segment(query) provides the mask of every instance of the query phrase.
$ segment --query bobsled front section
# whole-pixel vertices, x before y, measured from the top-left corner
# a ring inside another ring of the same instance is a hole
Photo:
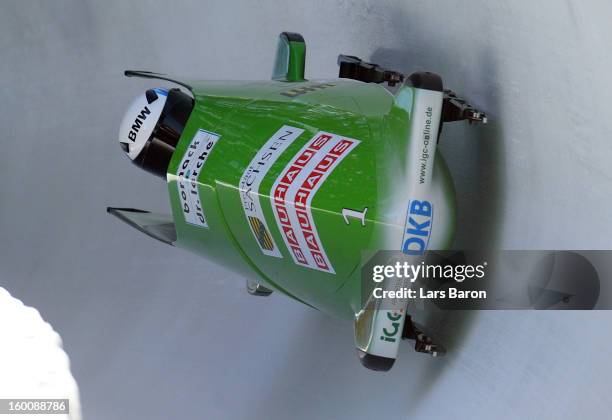
[[[387,150],[384,154],[386,161],[385,170],[381,172],[381,191],[379,204],[381,217],[388,222],[380,231],[375,249],[399,251],[407,255],[412,264],[418,264],[427,250],[442,250],[449,246],[454,232],[455,206],[454,191],[449,173],[444,162],[436,152],[439,130],[441,126],[443,106],[443,89],[440,77],[431,73],[415,73],[409,77],[408,82],[398,90],[393,108],[385,120],[384,126]],[[374,370],[389,370],[396,359],[407,316],[408,299],[399,299],[383,302],[371,295],[352,302],[355,308],[355,342],[360,360],[364,366]],[[390,282],[382,287],[397,291],[405,285]],[[425,346],[426,351],[433,355],[438,355],[437,347]],[[360,284],[354,284],[352,290],[359,289]],[[351,288],[341,292],[351,295]],[[354,293],[350,296],[355,299],[358,293]]]

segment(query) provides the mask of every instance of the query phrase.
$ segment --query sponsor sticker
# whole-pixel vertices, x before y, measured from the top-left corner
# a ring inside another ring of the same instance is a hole
[[[336,86],[336,85],[329,83],[319,83],[317,84],[313,84],[299,87],[284,91],[279,94],[292,98],[311,92],[313,92],[324,89]]]
[[[251,161],[244,172],[240,180],[239,189],[243,209],[251,231],[262,252],[266,255],[282,258],[282,255],[272,237],[261,207],[259,193],[260,184],[271,167],[290,144],[302,134],[304,130],[286,125],[284,125],[267,141]]]
[[[433,203],[426,200],[411,200],[408,205],[401,248],[403,253],[410,255],[423,255],[428,247],[429,241],[431,234],[433,218]]]
[[[409,189],[409,198],[406,214],[401,247],[402,252],[409,255],[422,255],[428,248],[432,227],[434,211],[434,203],[427,199],[416,199],[412,197],[428,197],[433,174],[433,167],[440,117],[442,110],[442,93],[424,90],[416,90],[414,101],[414,110],[412,114],[409,157],[411,161],[409,167],[411,171],[408,175],[407,182]]]
[[[281,172],[273,186],[270,195],[271,202],[277,223],[284,241],[290,252],[295,263],[305,267],[335,274],[333,267],[323,247],[315,225],[311,209],[312,200],[321,186],[337,166],[360,142],[331,133],[319,132],[300,150]]]
[[[200,129],[195,135],[189,145],[180,163],[177,173],[177,185],[182,211],[186,222],[198,226],[206,228],[208,227],[198,188],[197,179],[220,136],[216,134]]]
[[[405,185],[408,202],[400,248],[403,253],[415,257],[415,261],[428,250],[432,229],[434,210],[434,203],[430,199],[433,168],[438,131],[442,109],[442,92],[419,89],[414,89],[414,94],[409,137],[408,163],[406,177],[401,185]],[[371,354],[396,359],[404,322],[404,316],[408,303],[407,299],[399,298],[393,301],[392,308],[378,309],[373,312],[372,331],[371,336],[380,338],[368,343],[367,352]],[[387,290],[399,290],[406,285],[400,279],[397,283],[388,285]]]

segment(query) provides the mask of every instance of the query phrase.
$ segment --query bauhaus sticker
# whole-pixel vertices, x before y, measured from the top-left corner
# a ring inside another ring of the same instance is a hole
[[[333,267],[323,247],[316,228],[311,208],[312,199],[328,177],[340,163],[360,142],[354,139],[347,138],[331,133],[319,132],[292,158],[276,180],[270,193],[270,197],[274,215],[284,241],[290,252],[295,263],[305,267],[335,274]]]
[[[266,222],[260,202],[259,188],[262,181],[271,167],[290,144],[302,134],[305,130],[285,125],[271,136],[251,161],[242,175],[239,185],[240,196],[246,219],[255,240],[264,255],[282,258],[282,255],[273,239],[269,228]]]
[[[177,173],[177,185],[182,211],[186,222],[198,226],[207,228],[208,226],[199,192],[197,179],[220,136],[216,134],[200,129],[195,135],[189,145],[180,163]]]

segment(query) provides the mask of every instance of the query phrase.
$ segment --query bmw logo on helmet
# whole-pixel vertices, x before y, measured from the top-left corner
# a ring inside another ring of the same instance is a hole
[[[193,108],[194,102],[192,98],[178,89],[170,89],[156,88],[147,90],[144,94],[137,97],[128,109],[121,123],[119,133],[119,141],[120,145],[129,158],[138,166],[165,179],[168,164],[189,116]]]

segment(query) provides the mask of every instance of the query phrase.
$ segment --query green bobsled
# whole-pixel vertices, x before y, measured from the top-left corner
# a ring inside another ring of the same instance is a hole
[[[403,328],[405,304],[387,312],[374,306],[364,307],[361,292],[361,267],[368,256],[379,250],[401,250],[410,255],[421,255],[426,249],[439,250],[450,247],[455,227],[455,197],[452,180],[443,158],[435,153],[441,122],[465,119],[482,122],[486,117],[443,89],[441,79],[433,73],[416,73],[407,77],[349,56],[340,56],[340,78],[307,81],[304,76],[306,47],[301,35],[283,32],[280,37],[272,81],[189,81],[150,72],[128,71],[126,75],[170,81],[179,84],[181,89],[151,89],[135,100],[120,128],[120,144],[135,164],[167,180],[172,213],[171,217],[132,209],[109,208],[109,212],[156,239],[189,250],[239,273],[246,279],[249,293],[264,296],[276,291],[326,313],[355,322],[356,343],[362,361],[367,367],[386,371],[393,363]],[[396,333],[384,340],[381,331],[391,323]],[[381,85],[383,81],[395,86],[395,94]]]

